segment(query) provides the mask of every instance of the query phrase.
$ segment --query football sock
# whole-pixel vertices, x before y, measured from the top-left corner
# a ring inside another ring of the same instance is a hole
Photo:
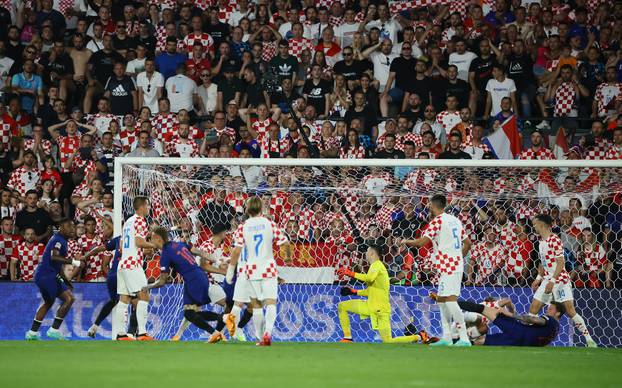
[[[241,320],[240,316],[241,312],[241,308],[239,306],[235,305],[234,305],[231,310],[230,314],[235,318],[235,322],[238,327]]]
[[[179,328],[175,335],[177,337],[181,337],[185,331],[189,326],[191,322],[186,318],[184,317],[182,320],[182,321]]]
[[[214,332],[214,328],[199,314],[193,310],[184,310],[184,316],[188,321],[192,323],[196,326],[206,331],[210,334]]]
[[[277,313],[276,305],[272,304],[270,304],[266,306],[265,311],[265,332],[266,332],[271,335],[273,330],[276,319]]]
[[[39,321],[35,319],[34,318],[31,327],[31,331],[36,332],[38,332],[42,323],[42,321]]]
[[[128,304],[119,301],[113,314],[113,323],[117,330],[117,335],[122,336],[127,334],[125,322],[125,317],[127,313]]]
[[[461,309],[456,301],[449,301],[445,303],[446,307],[451,315],[455,323],[458,330],[461,341],[470,341],[467,333],[466,326],[463,314]]]
[[[239,319],[238,328],[244,328],[252,318],[252,313],[249,309],[245,309],[240,320]]]
[[[136,317],[138,325],[138,334],[146,334],[147,332],[146,326],[147,322],[148,308],[148,302],[139,300],[136,307]]]
[[[257,309],[253,309],[253,317],[252,317],[256,333],[256,337],[261,338],[263,334],[264,316],[263,310],[264,309],[261,308]]]
[[[137,316],[136,307],[132,306],[130,310],[131,310],[129,318],[129,322],[128,333],[135,334],[133,335],[137,334],[138,330],[138,323]],[[127,311],[124,318],[125,319],[124,324],[126,324],[127,318]]]
[[[442,335],[444,340],[451,341],[451,314],[445,303],[438,303],[439,309],[440,309],[441,317]]]
[[[109,300],[102,308],[99,313],[94,323],[95,325],[99,326],[104,319],[108,316],[116,304],[118,302],[111,300]]]
[[[58,330],[60,327],[63,321],[63,318],[55,317],[52,326],[52,328]]]
[[[480,315],[484,310],[484,305],[479,304],[469,301],[462,301],[462,300],[457,302],[458,307],[463,310],[471,312],[479,313]]]
[[[592,340],[591,335],[590,335],[584,320],[581,315],[577,313],[573,318],[572,316],[572,320],[576,329],[583,335],[586,340]]]

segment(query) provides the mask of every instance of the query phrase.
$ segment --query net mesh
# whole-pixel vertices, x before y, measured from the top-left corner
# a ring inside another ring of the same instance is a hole
[[[511,297],[520,313],[526,312],[533,294],[530,286],[537,275],[538,243],[530,218],[539,213],[550,214],[555,219],[554,232],[560,235],[564,245],[566,268],[572,279],[577,309],[599,344],[606,346],[620,346],[621,321],[606,318],[621,313],[620,291],[615,289],[617,261],[621,254],[620,239],[622,168],[563,168],[417,167],[227,166],[140,166],[123,165],[122,177],[124,218],[130,216],[132,197],[146,194],[152,201],[150,222],[170,228],[173,238],[199,245],[210,237],[210,228],[218,223],[226,224],[230,232],[218,251],[221,263],[226,263],[231,245],[231,234],[244,219],[244,202],[251,194],[260,196],[264,204],[264,215],[277,222],[294,244],[294,261],[285,265],[280,252],[276,254],[280,277],[285,281],[279,291],[279,311],[274,336],[277,340],[314,341],[335,341],[342,337],[337,318],[338,286],[351,281],[336,274],[336,268],[346,267],[362,272],[367,270],[363,252],[369,244],[378,244],[387,248],[383,260],[391,277],[392,329],[397,336],[410,324],[436,335],[441,331],[439,310],[427,296],[437,281],[431,257],[432,247],[408,248],[400,244],[400,239],[418,237],[428,224],[429,212],[426,205],[431,195],[443,192],[448,198],[447,211],[461,220],[473,246],[465,261],[463,298],[481,301],[488,297]],[[150,310],[150,330],[157,339],[169,339],[177,330],[182,317],[183,289],[180,278],[173,274],[170,285],[153,292]],[[571,345],[585,341],[573,329],[571,321],[564,319],[556,345]],[[354,317],[352,323],[355,340],[378,340],[368,322]],[[159,276],[158,255],[155,251],[145,263],[150,282]],[[184,339],[197,339],[206,337],[200,330],[191,327],[184,334]],[[247,325],[246,336],[254,338],[252,325]]]

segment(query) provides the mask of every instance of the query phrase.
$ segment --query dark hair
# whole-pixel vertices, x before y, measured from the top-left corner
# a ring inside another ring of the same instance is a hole
[[[142,206],[149,200],[148,197],[144,196],[138,196],[134,198],[133,203],[133,209],[136,210]]]
[[[94,217],[90,215],[86,215],[83,219],[83,223],[86,224],[88,222],[96,222],[95,218]]]
[[[379,257],[382,257],[382,253],[383,251],[380,245],[372,244],[371,244],[367,247],[370,249],[374,250]]]
[[[216,223],[216,224],[212,226],[211,231],[213,235],[215,235],[223,232],[228,230],[226,229],[228,229],[225,224],[221,223]]]
[[[566,313],[566,309],[563,303],[553,301],[552,303],[551,301],[551,305],[555,306],[556,309],[560,315],[560,317],[564,315]]]
[[[161,226],[158,226],[154,228],[153,227],[152,232],[155,234],[161,237],[164,243],[166,243],[169,241],[169,237],[167,229]]]
[[[554,221],[552,217],[550,215],[546,214],[539,214],[535,216],[534,219],[544,223],[549,226],[551,226],[552,225]]]
[[[31,194],[33,194],[37,195],[38,198],[39,196],[39,195],[37,191],[38,190],[32,189],[30,190],[28,190],[25,194],[25,196],[27,196]]]
[[[446,207],[447,201],[445,196],[441,194],[436,194],[430,199],[430,203],[439,208],[443,209]]]

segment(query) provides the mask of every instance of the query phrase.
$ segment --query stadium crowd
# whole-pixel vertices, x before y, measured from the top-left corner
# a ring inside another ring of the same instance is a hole
[[[72,255],[83,255],[101,242],[103,226],[112,217],[113,158],[124,155],[151,156],[271,158],[494,159],[496,155],[482,139],[515,118],[524,144],[519,159],[622,159],[622,1],[597,0],[504,0],[326,1],[228,1],[1,0],[0,9],[0,47],[0,193],[0,277],[7,280],[30,281],[44,245],[60,218],[73,217],[80,222],[77,240],[72,240]],[[269,203],[270,215],[282,225],[292,239],[300,243],[335,242],[342,247],[339,260],[356,260],[356,245],[366,239],[383,239],[392,249],[386,259],[393,281],[405,284],[434,282],[427,251],[402,248],[399,239],[413,237],[425,227],[424,197],[437,190],[452,193],[452,209],[465,224],[474,243],[466,282],[479,285],[527,285],[534,278],[538,247],[528,219],[542,210],[554,216],[567,254],[567,264],[577,287],[622,287],[622,180],[618,170],[604,173],[583,169],[500,170],[350,169],[301,168],[278,171],[255,167],[202,169],[201,177],[213,187],[207,192],[188,191],[183,206],[195,208],[198,222],[208,227],[217,219],[235,223],[248,193],[258,193]],[[96,281],[104,279],[106,254],[91,257],[84,268],[73,268],[71,275],[75,280]],[[568,143],[565,153],[553,153],[553,144]],[[192,225],[185,210],[178,220]],[[170,205],[155,199],[154,210]],[[330,192],[317,187],[341,188]]]

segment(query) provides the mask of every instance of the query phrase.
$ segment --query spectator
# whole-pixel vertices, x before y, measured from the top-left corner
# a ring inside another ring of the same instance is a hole
[[[460,38],[455,41],[455,45],[456,51],[449,55],[449,65],[455,65],[458,70],[458,78],[464,81],[469,81],[469,76],[470,66],[473,60],[477,57],[474,53],[467,50],[466,42]]]
[[[158,100],[163,96],[164,78],[161,73],[155,70],[155,62],[153,59],[149,58],[145,60],[145,68],[143,72],[138,73],[136,80],[136,86],[138,94],[138,110],[142,109],[142,107],[146,107],[150,109],[151,112],[158,112]]]
[[[13,75],[11,83],[13,92],[20,96],[20,105],[28,114],[36,113],[38,107],[39,101],[43,96],[43,85],[41,77],[34,73],[35,69],[34,61],[30,60],[26,60],[23,64],[23,70],[21,73]]]
[[[9,216],[5,216],[0,221],[1,230],[0,231],[0,279],[9,279],[10,274],[9,271],[10,263],[14,252],[20,243],[22,239],[20,235],[16,233],[14,225],[14,219]]]
[[[126,67],[123,63],[119,62],[114,65],[113,76],[109,77],[104,88],[104,96],[109,99],[111,113],[116,116],[123,116],[130,113],[137,114],[139,105],[135,82],[131,77],[125,74]]]
[[[180,65],[186,61],[186,57],[182,54],[177,52],[177,38],[169,36],[166,40],[165,52],[158,54],[155,59],[156,68],[161,73],[165,80],[175,75]]]
[[[124,62],[124,58],[118,52],[113,49],[112,43],[112,39],[110,35],[104,35],[102,43],[102,48],[93,54],[88,61],[88,71],[87,76],[89,85],[84,100],[84,113],[91,113],[92,100],[104,91],[104,86],[109,78],[113,76],[114,65],[119,62]]]
[[[492,68],[493,78],[488,81],[486,85],[487,96],[484,117],[495,116],[501,112],[501,102],[504,97],[509,97],[511,101],[512,110],[514,113],[518,112],[516,96],[516,87],[514,81],[505,77],[505,70],[503,66],[495,63]]]
[[[188,111],[192,117],[196,117],[195,106],[199,111],[202,104],[199,97],[196,83],[186,75],[187,68],[184,63],[179,63],[177,70],[177,74],[167,79],[165,84],[165,88],[169,97],[169,101],[171,102],[170,111],[177,114],[181,109]]]
[[[28,228],[34,229],[35,235],[35,241],[40,242],[46,242],[52,233],[52,221],[49,216],[48,212],[41,208],[37,207],[39,197],[36,190],[31,190],[25,193],[24,209],[18,212],[16,216],[15,225],[19,230],[24,231]]]
[[[467,153],[461,150],[462,139],[460,133],[454,132],[449,135],[448,142],[448,146],[447,150],[441,153],[438,157],[440,159],[471,159],[471,156]]]

